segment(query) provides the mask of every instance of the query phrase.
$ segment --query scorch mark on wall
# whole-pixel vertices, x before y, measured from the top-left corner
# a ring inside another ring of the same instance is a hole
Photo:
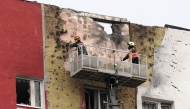
[[[61,35],[60,39],[63,40],[69,40],[67,41],[71,42],[75,41],[73,39],[76,35],[81,37],[82,42],[86,45],[96,45],[98,46],[110,48],[117,49],[127,50],[127,43],[129,40],[129,32],[128,25],[126,24],[112,24],[111,29],[112,27],[112,34],[108,34],[104,31],[104,27],[99,24],[91,18],[83,16],[78,16],[67,13],[62,12],[60,15],[62,19],[62,20],[66,21],[66,25],[67,33]],[[67,59],[64,63],[64,68],[69,71],[69,60],[67,57]],[[88,50],[87,48],[89,54],[93,55],[97,52],[93,49]],[[116,58],[121,58],[121,55],[117,55],[118,57]],[[113,58],[112,54],[108,57]],[[103,54],[101,55],[105,56],[105,54]]]

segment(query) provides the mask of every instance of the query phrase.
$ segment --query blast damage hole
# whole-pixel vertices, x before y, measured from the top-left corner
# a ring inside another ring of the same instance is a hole
[[[100,24],[102,26],[104,31],[108,34],[112,34],[112,32],[111,25],[113,24],[101,22],[96,21],[96,23]]]

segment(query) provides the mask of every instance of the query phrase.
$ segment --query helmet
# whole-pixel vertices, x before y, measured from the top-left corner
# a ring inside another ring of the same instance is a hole
[[[76,36],[75,35],[74,40],[80,40],[80,36]]]
[[[128,45],[131,46],[135,46],[135,43],[133,42],[129,42]]]

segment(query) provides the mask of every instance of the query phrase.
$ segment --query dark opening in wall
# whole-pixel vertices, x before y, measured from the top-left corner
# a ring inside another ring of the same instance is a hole
[[[31,105],[30,98],[30,81],[29,80],[19,79],[17,77],[16,82],[16,91],[17,97],[16,95],[17,104]]]
[[[103,101],[107,101],[107,95],[105,90],[93,89],[85,88],[85,99],[86,109],[98,109],[99,105],[101,108],[102,109],[107,109],[108,106],[107,105],[103,103]],[[99,98],[100,96],[100,100]]]

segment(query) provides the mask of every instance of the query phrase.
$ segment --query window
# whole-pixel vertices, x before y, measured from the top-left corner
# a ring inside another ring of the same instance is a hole
[[[161,104],[161,109],[171,109],[171,105],[167,104]]]
[[[85,99],[86,109],[107,109],[107,104],[104,104],[103,102],[108,100],[108,99],[107,95],[106,90],[98,89],[85,88]]]
[[[142,104],[143,109],[158,109],[158,103],[157,102],[147,101],[143,101]]]
[[[142,103],[142,109],[171,109],[171,105],[169,104],[165,104],[160,102],[145,100],[143,100]]]
[[[36,80],[27,79],[21,78],[16,78],[16,97],[17,105],[25,106],[36,107],[41,107],[39,108],[43,107],[43,99],[42,94],[43,96],[42,91],[43,93],[42,88],[43,90],[42,85],[42,81]]]

